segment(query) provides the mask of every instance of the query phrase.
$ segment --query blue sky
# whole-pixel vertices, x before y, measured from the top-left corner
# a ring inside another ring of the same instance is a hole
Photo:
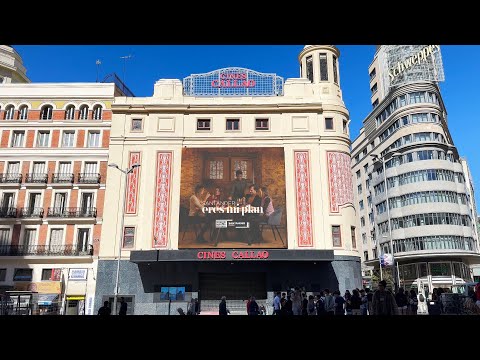
[[[125,82],[136,96],[152,96],[154,82],[161,78],[176,78],[181,79],[193,73],[201,73],[225,67],[235,66],[248,68],[262,72],[271,72],[287,78],[299,76],[299,69],[297,57],[304,45],[218,45],[214,46],[198,45],[187,46],[183,45],[155,46],[122,45],[68,46],[23,45],[14,47],[22,56],[29,78],[34,82],[83,82],[96,81],[97,73],[96,59],[100,59],[102,63],[98,68],[100,80],[110,73],[115,72],[123,78],[124,61],[120,56],[133,55],[126,63]],[[477,118],[476,105],[480,103],[480,97],[477,87],[480,82],[480,46],[466,45],[442,46],[442,55],[444,64],[446,81],[440,85],[448,116],[448,123],[451,134],[460,154],[468,160],[477,191],[476,198],[480,202],[480,158],[477,154],[478,135],[480,128]],[[372,60],[375,50],[375,45],[340,45],[340,79],[345,103],[350,112],[352,139],[358,136],[362,121],[371,110],[368,67]]]

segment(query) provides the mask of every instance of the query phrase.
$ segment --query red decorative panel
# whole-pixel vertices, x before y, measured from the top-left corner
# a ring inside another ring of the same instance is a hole
[[[297,222],[298,244],[299,247],[309,247],[313,246],[312,214],[311,203],[311,186],[309,162],[309,151],[294,151],[295,166],[296,192],[297,214]]]
[[[127,190],[127,197],[125,207],[126,205],[125,214],[136,214],[137,210],[138,196],[138,188],[140,171],[140,167],[136,167],[133,172],[128,175]],[[132,165],[141,163],[141,152],[130,152],[129,169]]]
[[[351,158],[349,154],[341,152],[327,152],[327,158],[329,173],[330,212],[339,212],[339,206],[351,203],[352,205],[354,201],[353,192],[353,187],[351,169]]]
[[[169,211],[170,200],[171,176],[173,153],[171,152],[159,152],[157,155],[156,182],[156,188],[155,192],[153,236],[154,235],[153,248],[167,247],[168,237]]]

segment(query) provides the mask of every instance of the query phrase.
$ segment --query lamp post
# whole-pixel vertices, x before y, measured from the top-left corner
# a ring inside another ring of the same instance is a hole
[[[124,214],[127,195],[127,185],[128,175],[134,171],[134,169],[141,166],[140,164],[133,164],[131,167],[124,170],[119,167],[118,165],[113,163],[114,164],[108,164],[109,167],[115,168],[124,174],[125,178],[124,191],[122,206],[121,227],[120,232],[120,236],[118,248],[117,266],[116,273],[116,277],[114,293],[114,297],[113,310],[116,314],[117,301],[119,286],[119,275],[122,245],[123,238],[124,218]]]
[[[373,154],[372,155],[374,162],[379,161],[382,163],[383,173],[383,179],[386,197],[386,205],[389,234],[389,240],[391,252],[392,260],[392,276],[394,283],[395,292],[397,291],[399,283],[398,275],[396,269],[392,233],[391,219],[390,215],[389,204],[388,189],[386,173],[385,160],[385,156],[380,156]],[[391,158],[402,156],[401,153],[396,152],[391,154]],[[378,262],[381,268],[381,261]],[[380,249],[381,252],[381,246]]]

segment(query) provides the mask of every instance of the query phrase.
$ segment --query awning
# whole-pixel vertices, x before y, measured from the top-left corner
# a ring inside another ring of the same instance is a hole
[[[53,302],[57,302],[58,300],[58,294],[39,294],[38,297],[38,305],[40,305],[47,306],[52,305]]]

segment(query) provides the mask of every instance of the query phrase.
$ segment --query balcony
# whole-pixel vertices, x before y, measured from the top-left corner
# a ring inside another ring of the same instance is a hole
[[[44,211],[44,207],[32,207],[34,208],[28,207],[22,207],[20,211],[20,217],[23,218],[38,219],[43,218]]]
[[[1,207],[0,210],[0,218],[16,218],[17,214],[17,209],[14,207]]]
[[[81,184],[92,184],[96,185],[100,184],[101,176],[100,174],[96,173],[78,173],[78,183]]]
[[[73,174],[63,173],[54,173],[53,175],[52,173],[51,182],[53,184],[73,184],[74,180],[74,176]]]
[[[48,181],[48,174],[29,173],[27,175],[25,179],[25,183],[32,184],[46,185]]]
[[[3,174],[0,174],[0,184],[8,184],[16,186],[18,186],[21,184],[22,178],[22,174],[8,174],[10,173],[5,174],[1,173]]]
[[[97,211],[95,207],[86,208],[76,207],[64,207],[66,208],[58,207],[49,207],[48,210],[47,216],[53,218],[95,218],[97,215]]]
[[[90,245],[88,250],[85,250],[80,247],[72,245],[0,245],[0,256],[89,256],[93,255],[93,247]]]

